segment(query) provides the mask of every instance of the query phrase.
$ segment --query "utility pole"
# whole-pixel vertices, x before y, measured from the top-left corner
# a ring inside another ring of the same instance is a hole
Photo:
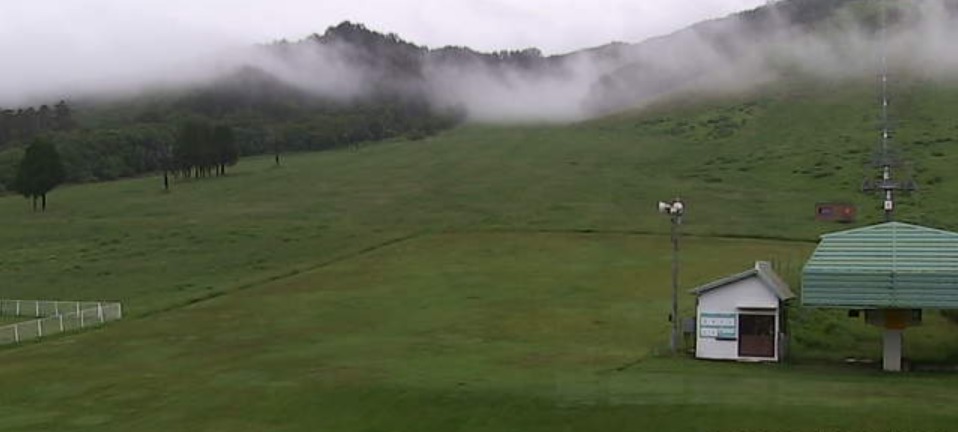
[[[173,152],[171,144],[168,144],[165,149],[162,162],[163,166],[163,178],[164,192],[169,192],[169,173],[172,167]]]
[[[887,6],[883,4],[882,8],[880,36],[880,78],[881,108],[880,121],[881,137],[879,155],[874,164],[881,169],[881,179],[877,181],[873,180],[866,180],[863,184],[863,192],[881,192],[883,199],[884,222],[890,222],[894,220],[894,213],[896,209],[895,197],[898,191],[911,192],[917,188],[914,181],[899,182],[893,179],[893,168],[901,164],[893,154],[890,147],[891,131],[889,116],[890,99],[889,94],[889,81],[887,43]]]
[[[679,266],[678,256],[679,252],[679,242],[680,234],[678,229],[681,224],[685,209],[685,205],[680,198],[675,198],[671,203],[667,202],[659,202],[658,207],[660,213],[669,214],[671,225],[672,261],[672,299],[670,319],[671,323],[670,349],[673,355],[677,353],[681,344],[681,338],[680,321],[678,315],[678,288]]]

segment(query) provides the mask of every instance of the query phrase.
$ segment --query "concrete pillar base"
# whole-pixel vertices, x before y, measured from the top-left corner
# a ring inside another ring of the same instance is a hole
[[[891,372],[900,372],[902,369],[902,356],[903,334],[903,330],[891,329],[885,329],[883,332],[883,370]]]

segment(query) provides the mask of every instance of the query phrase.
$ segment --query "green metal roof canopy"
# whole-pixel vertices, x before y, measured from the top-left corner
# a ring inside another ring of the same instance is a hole
[[[802,304],[809,306],[845,308],[895,308],[908,309],[931,308],[958,308],[958,233],[897,222],[892,222],[824,235],[817,249],[804,268],[802,282]]]

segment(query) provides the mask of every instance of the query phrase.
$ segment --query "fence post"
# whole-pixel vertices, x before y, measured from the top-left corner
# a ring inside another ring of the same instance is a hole
[[[21,302],[20,300],[16,300],[16,312],[15,316],[20,316]]]
[[[20,342],[19,333],[19,324],[16,324],[12,327],[14,327],[14,334],[15,342],[18,343]]]
[[[104,322],[104,316],[103,312],[102,303],[97,303],[97,306],[98,318],[101,324]]]
[[[77,314],[79,314],[80,323],[80,327],[83,328],[84,326],[84,317],[82,312]],[[78,304],[78,311],[79,309],[79,302]]]
[[[78,302],[76,302],[76,312],[79,316],[80,312],[80,303]]]
[[[39,319],[35,322],[37,322],[37,327],[38,339],[42,337],[42,320]]]
[[[63,319],[63,315],[58,315],[59,319],[59,326],[61,334],[63,331],[64,333],[64,326]]]
[[[118,313],[117,319],[122,319],[123,312],[122,311],[122,305],[121,303],[117,303],[117,307]]]
[[[55,301],[54,303],[55,307],[55,315],[60,315],[59,308],[59,301]]]
[[[38,300],[36,301],[35,302],[35,315],[38,319],[40,316],[40,301]]]

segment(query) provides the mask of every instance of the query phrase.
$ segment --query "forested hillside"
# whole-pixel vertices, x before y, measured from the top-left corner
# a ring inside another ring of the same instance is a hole
[[[617,43],[562,55],[545,56],[536,48],[482,54],[466,47],[426,48],[348,21],[295,42],[280,41],[251,48],[224,65],[218,73],[188,85],[160,87],[130,95],[89,95],[51,104],[0,110],[0,193],[8,190],[23,149],[35,135],[49,136],[62,154],[68,182],[109,180],[165,169],[184,123],[199,121],[230,127],[238,155],[333,149],[398,137],[421,138],[465,121],[522,122],[575,122],[683,95],[741,94],[766,83],[798,79],[828,81],[874,77],[877,55],[876,45],[880,3],[861,0],[785,0],[722,19],[704,22],[673,34],[635,44]],[[895,73],[939,80],[954,75],[955,65],[946,61],[957,5],[952,1],[941,2],[941,10],[930,6],[934,1],[895,2],[888,16],[889,58]]]
[[[463,116],[453,108],[440,109],[430,105],[422,96],[407,92],[397,87],[381,86],[364,93],[362,98],[343,100],[305,91],[257,67],[247,66],[223,76],[213,82],[184,89],[150,92],[135,97],[116,100],[89,99],[58,103],[54,106],[27,107],[0,111],[0,193],[9,189],[24,147],[33,137],[46,136],[55,142],[67,169],[67,182],[110,180],[163,169],[184,124],[193,121],[217,122],[233,129],[233,143],[241,155],[294,151],[323,150],[397,137],[421,138],[457,124]],[[394,37],[370,31],[359,25],[345,23],[325,33],[294,44],[283,42],[263,47],[274,55],[283,56],[293,45],[323,43],[349,43],[358,61],[381,61],[387,52],[397,53],[389,64],[378,64],[384,76],[415,73],[404,69],[404,46],[410,46]]]

